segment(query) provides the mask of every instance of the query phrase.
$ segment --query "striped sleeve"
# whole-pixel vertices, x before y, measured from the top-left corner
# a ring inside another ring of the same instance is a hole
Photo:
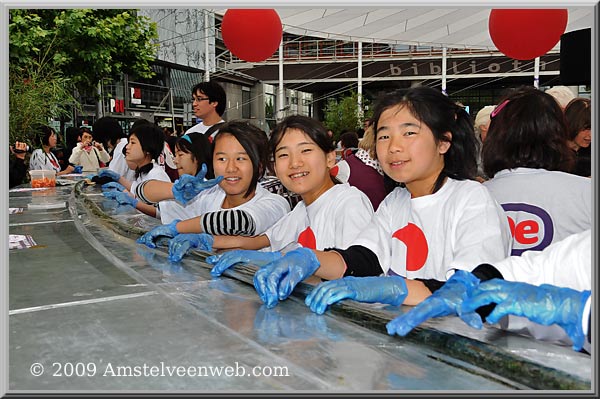
[[[147,199],[144,195],[144,187],[148,182],[153,180],[147,180],[143,181],[139,184],[135,185],[135,188],[133,189],[133,193],[137,199],[138,198],[142,203],[149,205],[153,205],[155,206],[159,203],[158,202],[154,202]]]
[[[232,235],[251,236],[255,235],[256,229],[256,225],[253,217],[247,212],[243,210],[227,210],[202,214],[200,223],[204,232],[213,235]]]

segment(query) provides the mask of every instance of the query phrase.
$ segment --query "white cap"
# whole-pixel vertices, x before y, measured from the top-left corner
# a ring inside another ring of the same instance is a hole
[[[567,105],[570,101],[576,97],[572,90],[565,86],[554,86],[544,92],[548,94],[555,98],[558,103],[562,109],[565,109]]]

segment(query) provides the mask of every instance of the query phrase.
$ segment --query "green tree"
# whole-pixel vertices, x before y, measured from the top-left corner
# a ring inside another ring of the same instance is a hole
[[[27,142],[31,144],[35,143],[36,127],[47,124],[50,118],[57,118],[69,116],[73,107],[77,107],[78,105],[70,90],[72,86],[69,80],[63,77],[56,71],[51,71],[39,65],[21,69],[15,68],[9,68],[9,134],[11,143],[17,140]]]
[[[325,107],[325,119],[324,123],[326,127],[334,132],[334,137],[337,141],[341,132],[345,130],[356,130],[362,126],[363,119],[369,116],[366,115],[358,116],[357,107],[359,95],[355,92],[349,92],[351,94],[340,99],[333,98],[329,98]],[[365,114],[369,113],[369,100],[363,97],[363,108],[367,108]]]
[[[123,72],[135,77],[148,78],[152,76],[151,65],[156,55],[158,37],[155,23],[145,16],[138,16],[136,10],[110,9],[38,9],[14,9],[10,11],[9,32],[9,58],[11,67],[30,70],[36,66],[47,65],[50,70],[59,71],[62,76],[66,78],[82,93],[92,93],[103,78],[116,79]]]
[[[73,106],[78,107],[75,94],[95,96],[97,84],[104,79],[118,79],[121,73],[126,73],[134,77],[147,78],[152,76],[151,64],[155,60],[157,32],[156,25],[146,17],[137,15],[136,10],[48,9],[11,9],[9,19],[9,71],[10,79],[9,122],[11,139],[31,140],[37,125],[46,124],[52,118],[67,119]]]

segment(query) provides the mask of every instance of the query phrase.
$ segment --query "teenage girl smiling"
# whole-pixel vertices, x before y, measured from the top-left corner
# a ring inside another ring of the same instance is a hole
[[[395,92],[382,97],[374,112],[374,124],[376,135],[376,154],[388,182],[397,186],[382,202],[369,226],[346,250],[340,249],[317,253],[316,263],[309,262],[305,273],[314,272],[330,280],[316,288],[304,301],[316,313],[323,313],[328,305],[346,298],[364,302],[378,302],[396,305],[419,303],[442,285],[455,269],[471,270],[481,263],[491,263],[504,258],[510,253],[510,233],[507,221],[502,209],[493,199],[485,187],[473,180],[476,172],[476,141],[469,115],[441,92],[427,87],[409,89],[407,93]]]
[[[276,126],[270,138],[270,147],[274,158],[276,175],[287,189],[301,196],[302,201],[287,215],[263,234],[255,237],[214,237],[213,249],[245,248],[250,249],[265,249],[261,251],[235,250],[224,254],[207,258],[208,263],[216,264],[212,271],[213,275],[219,275],[233,264],[241,262],[251,262],[257,265],[265,265],[268,270],[279,267],[286,268],[299,257],[314,256],[313,250],[322,250],[333,247],[346,248],[368,224],[373,214],[373,208],[367,196],[359,190],[347,184],[340,184],[332,178],[329,171],[335,164],[335,149],[323,125],[314,119],[303,116],[296,115],[288,117]],[[266,305],[273,306],[278,300],[270,300]],[[260,275],[260,270],[255,276],[255,283]],[[266,302],[266,297],[260,296]]]

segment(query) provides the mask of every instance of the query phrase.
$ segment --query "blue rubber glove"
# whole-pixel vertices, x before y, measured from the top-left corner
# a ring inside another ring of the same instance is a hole
[[[399,276],[379,277],[358,277],[348,276],[343,278],[322,283],[315,287],[312,291],[305,299],[305,303],[314,312],[318,314],[323,314],[328,306],[344,299],[351,299],[361,302],[374,303],[376,302],[394,305],[401,305],[408,294],[408,290],[404,278]]]
[[[106,197],[117,201],[121,205],[131,205],[134,209],[139,201],[139,200],[133,197],[127,193],[118,191],[105,191],[101,194]]]
[[[462,312],[461,307],[463,302],[479,284],[479,280],[472,273],[462,270],[457,270],[451,278],[439,289],[430,296],[407,312],[395,318],[386,325],[388,334],[392,335],[397,334],[401,336],[405,336],[414,328],[430,318],[451,315],[458,315],[464,322],[473,327],[478,329],[482,328],[482,322],[480,316],[473,311],[469,312]]]
[[[212,235],[203,233],[199,234],[192,233],[190,234],[178,234],[169,241],[169,260],[173,262],[179,262],[188,253],[190,249],[195,248],[206,251],[212,251],[212,247],[214,240]]]
[[[79,166],[75,166],[73,172],[75,174],[81,174],[83,171],[83,166],[81,165],[77,165]]]
[[[538,286],[520,282],[512,282],[500,279],[493,279],[482,283],[473,291],[468,299],[463,302],[462,307],[463,312],[473,311],[481,306],[496,302],[495,309],[485,318],[488,323],[496,323],[503,317],[507,315],[521,316],[541,325],[549,325],[556,324],[563,328],[573,342],[573,349],[579,351],[583,346],[585,338],[582,325],[583,310],[586,302],[590,295],[590,291],[577,291],[572,289],[545,284]]]
[[[126,188],[122,185],[116,182],[110,182],[102,185],[101,187],[103,191],[112,190],[114,190],[122,192],[126,190]]]
[[[102,169],[98,174],[99,177],[107,177],[111,179],[116,182],[121,178],[120,174],[109,169]]]
[[[150,248],[156,248],[155,242],[160,236],[165,237],[172,238],[179,234],[176,228],[176,224],[181,221],[177,219],[166,225],[161,225],[156,227],[143,235],[135,241],[140,244],[144,244]]]
[[[300,247],[287,253],[282,257],[270,263],[256,272],[254,276],[254,285],[262,301],[266,304],[267,308],[272,308],[277,305],[278,301],[286,299],[291,293],[297,284],[315,273],[320,264],[315,254],[312,250]]]
[[[261,267],[274,261],[282,257],[283,256],[281,252],[263,252],[251,250],[233,250],[222,254],[210,256],[211,257],[206,258],[206,262],[214,266],[210,272],[212,276],[220,276],[225,270],[238,263],[249,263]]]
[[[223,180],[223,176],[218,176],[214,179],[208,180],[205,181],[204,177],[206,174],[207,169],[206,164],[202,164],[201,171],[195,176],[184,174],[175,181],[172,187],[172,192],[174,196],[175,200],[183,204],[186,204],[194,198],[201,192],[218,184]]]

